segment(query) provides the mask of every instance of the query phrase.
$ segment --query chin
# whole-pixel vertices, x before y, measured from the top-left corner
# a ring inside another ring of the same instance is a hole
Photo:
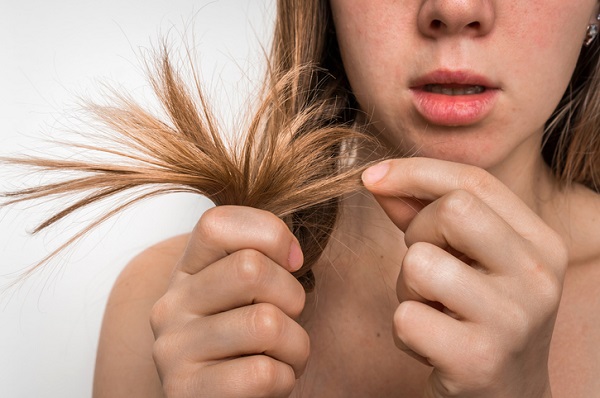
[[[487,140],[478,140],[450,139],[443,142],[438,141],[434,143],[426,142],[413,142],[409,145],[396,145],[395,148],[404,148],[400,151],[396,151],[396,153],[402,153],[402,156],[419,157],[423,157],[449,161],[471,165],[486,169],[490,169],[502,162],[502,159],[508,155],[498,143],[490,142]]]
[[[514,157],[513,154],[539,150],[539,142],[541,134],[519,134],[515,131],[509,131],[505,128],[499,128],[493,123],[478,124],[473,126],[453,127],[446,126],[424,125],[413,120],[412,124],[399,125],[387,124],[394,127],[381,128],[387,125],[382,123],[374,132],[386,147],[390,148],[394,156],[401,157],[425,157],[472,165],[488,170],[492,169]]]
[[[467,150],[462,149],[458,151],[424,151],[416,155],[418,156],[442,160],[472,165],[485,169],[489,169],[495,166],[498,163],[488,154],[478,151],[474,153]]]

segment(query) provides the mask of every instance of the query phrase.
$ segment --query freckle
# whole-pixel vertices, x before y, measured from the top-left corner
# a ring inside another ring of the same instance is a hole
[[[384,255],[381,255],[380,258],[383,259],[384,259]]]
[[[376,335],[377,339],[378,338],[381,336],[379,332],[377,332]]]

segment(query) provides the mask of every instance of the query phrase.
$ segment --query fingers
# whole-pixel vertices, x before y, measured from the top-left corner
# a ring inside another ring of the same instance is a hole
[[[211,396],[217,398],[262,397],[289,397],[294,387],[295,379],[294,372],[290,366],[264,355],[253,355],[255,356],[241,357],[206,367],[206,378],[223,387],[214,395],[205,395],[203,390],[202,396]]]
[[[272,260],[256,250],[246,249],[236,252],[210,265],[200,272],[182,280],[177,291],[182,297],[181,302],[181,312],[188,312],[203,316],[215,314],[234,308],[256,303],[270,303],[278,307],[287,315],[292,318],[297,318],[303,309],[305,300],[305,291],[295,277]]]
[[[155,304],[152,310],[150,322],[155,336],[154,359],[167,396],[262,397],[287,396],[292,391],[296,377],[302,374],[310,353],[308,334],[294,319],[300,315],[304,307],[305,293],[301,285],[289,272],[301,267],[303,259],[299,243],[285,224],[271,213],[245,207],[225,206],[212,209],[205,213],[194,229],[185,252],[178,264],[168,290]]]
[[[394,206],[402,206],[402,202],[399,198],[408,197],[432,202],[452,191],[459,190],[467,191],[485,203],[519,233],[528,239],[537,235],[544,224],[511,190],[486,171],[473,166],[434,159],[414,158],[386,160],[367,170],[363,173],[364,186],[374,194],[386,212],[395,213],[390,209]],[[397,224],[403,231],[410,221],[405,219],[395,219]]]
[[[300,268],[303,261],[301,249],[297,240],[282,220],[268,212],[256,209],[236,206],[218,206],[205,212],[195,227],[185,252],[179,263],[178,270],[188,274],[194,274],[203,269],[208,265],[236,251],[252,248],[259,251],[289,271],[294,271]]]
[[[153,330],[158,336],[176,324],[185,324],[192,318],[209,316],[244,306],[259,303],[269,303],[280,308],[282,312],[291,318],[297,318],[303,310],[306,296],[301,284],[287,271],[260,252],[250,249],[243,249],[219,260],[193,275],[182,273],[179,278],[174,278],[168,291],[154,304],[151,320]]]
[[[169,341],[172,351],[170,355],[175,355],[185,357],[194,362],[219,362],[225,359],[261,353],[291,366],[297,378],[304,372],[310,349],[308,333],[298,324],[276,307],[270,304],[261,303],[236,309],[209,317],[199,318],[189,322],[176,338]],[[202,340],[202,344],[193,344]],[[182,351],[182,347],[186,347],[184,352],[177,352]]]
[[[425,363],[440,368],[445,368],[462,365],[457,363],[447,363],[449,359],[459,358],[461,353],[470,343],[464,339],[468,331],[464,324],[425,304],[417,301],[405,301],[399,305],[394,315],[394,327],[397,347]]]
[[[428,383],[432,396],[469,395],[476,390],[480,396],[489,396],[488,391],[503,391],[502,395],[513,396],[508,390],[521,391],[520,396],[530,396],[530,383],[522,382],[524,374],[536,376],[544,388],[547,380],[547,355],[561,292],[563,274],[567,264],[567,251],[559,236],[507,187],[488,173],[476,167],[431,159],[412,158],[386,161],[363,173],[364,184],[373,194],[392,221],[405,232],[404,238],[408,249],[402,264],[397,284],[397,293],[400,303],[393,319],[397,345],[412,356],[435,367]],[[423,206],[414,206],[415,201],[422,201]]]
[[[397,282],[397,295],[400,302],[409,301],[416,301],[431,305],[448,309],[453,317],[461,319],[479,320],[482,307],[486,307],[487,296],[484,290],[486,285],[482,274],[440,248],[428,243],[416,243],[409,248],[403,260],[401,270]],[[433,303],[440,303],[440,306]]]
[[[452,248],[474,260],[489,272],[507,273],[512,272],[515,267],[519,268],[519,261],[527,250],[527,242],[503,219],[481,200],[468,192],[461,189],[450,193],[435,201],[416,215],[405,231],[405,243],[409,247],[417,242],[427,242],[444,249]]]
[[[295,380],[294,371],[290,366],[264,355],[255,355],[237,358],[202,367],[191,367],[182,372],[181,377],[163,380],[163,389],[166,397],[192,398],[201,397],[208,398],[270,397],[268,398],[288,397],[294,388]]]

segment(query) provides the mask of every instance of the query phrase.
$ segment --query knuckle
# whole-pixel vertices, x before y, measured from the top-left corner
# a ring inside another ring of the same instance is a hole
[[[546,261],[538,256],[531,256],[531,258],[523,264],[524,271],[530,278],[531,291],[536,297],[535,303],[539,305],[542,309],[547,308],[553,309],[558,306],[562,292],[562,279],[561,275],[556,273],[554,269],[548,265]]]
[[[407,324],[410,329],[411,320],[413,309],[413,302],[409,301],[405,301],[400,303],[396,310],[394,314],[393,319],[394,330],[397,337],[403,340],[407,338],[406,332]]]
[[[266,397],[270,394],[283,392],[288,393],[292,391],[294,384],[295,376],[290,366],[283,366],[275,360],[269,357],[262,355],[258,355],[253,357],[248,370],[249,379],[255,385],[250,389],[257,391],[261,391]]]
[[[552,312],[558,307],[562,294],[564,273],[568,262],[568,250],[563,240],[553,232],[546,240],[547,243],[543,250],[533,252],[522,265],[525,272],[531,280],[531,291],[536,297],[535,303],[543,310],[546,309]]]
[[[541,314],[545,315],[552,314],[557,310],[562,294],[562,284],[558,276],[552,272],[544,272],[536,281],[538,292],[537,302],[541,309]]]
[[[266,223],[263,227],[263,232],[267,241],[274,245],[282,245],[286,240],[290,239],[292,234],[290,230],[283,220],[276,217],[272,214],[268,214],[273,218],[265,221]]]
[[[301,365],[303,371],[308,361],[310,354],[310,339],[308,333],[304,332],[301,336],[300,348],[299,353],[299,361]]]
[[[306,293],[304,289],[300,283],[294,280],[294,288],[296,292],[291,298],[287,304],[289,313],[291,317],[295,319],[301,315],[304,309],[306,301]]]
[[[256,356],[256,357],[251,366],[250,372],[255,380],[260,380],[263,387],[267,389],[272,389],[277,378],[278,374],[278,367],[274,361],[266,357],[267,356]]]
[[[245,249],[234,253],[235,261],[235,277],[245,285],[254,286],[259,286],[268,273],[268,265],[263,254],[253,249]]]
[[[168,361],[171,356],[173,350],[173,346],[169,338],[163,336],[156,338],[152,348],[152,357],[156,365],[160,365]]]
[[[167,294],[158,299],[154,304],[151,309],[149,319],[151,327],[155,333],[162,328],[165,323],[170,318],[172,305],[171,303],[172,301]]]
[[[409,247],[402,262],[401,272],[401,276],[408,285],[415,282],[422,280],[427,277],[431,267],[435,263],[433,249],[429,243],[423,242],[416,242]]]
[[[464,190],[455,190],[441,198],[439,200],[436,210],[436,218],[440,220],[455,221],[471,217],[478,204],[476,197],[470,193]]]
[[[222,206],[218,206],[209,209],[204,212],[195,226],[193,233],[202,237],[204,240],[209,241],[215,237],[222,235],[225,229],[224,224],[227,218],[228,209]]]
[[[538,261],[534,263],[531,267],[535,269],[537,273],[536,283],[540,292],[544,295],[550,298],[555,297],[560,295],[562,288],[562,284],[558,276],[550,269],[543,263]]]
[[[464,170],[459,176],[459,186],[464,186],[466,190],[471,191],[469,192],[479,193],[484,195],[488,192],[490,192],[491,187],[495,182],[495,178],[488,172],[478,167],[474,166],[467,166]]]
[[[260,303],[253,306],[248,325],[248,331],[251,336],[259,341],[275,341],[279,340],[283,333],[285,328],[285,317],[281,310],[269,303]]]
[[[507,301],[502,307],[501,311],[504,321],[504,328],[511,337],[514,347],[521,346],[526,341],[527,337],[531,332],[532,322],[529,312],[521,305]]]

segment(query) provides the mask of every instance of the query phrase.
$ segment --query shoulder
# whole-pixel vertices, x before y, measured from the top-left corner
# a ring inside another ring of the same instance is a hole
[[[563,224],[567,243],[570,248],[570,252],[571,264],[575,265],[582,264],[600,264],[600,194],[580,185],[575,185],[572,189],[567,201],[564,213],[565,218]]]
[[[107,311],[134,300],[140,305],[150,306],[164,294],[169,284],[171,275],[179,259],[182,255],[187,245],[189,234],[174,237],[153,245],[137,255],[127,264],[115,282],[107,304]]]
[[[162,295],[168,285],[172,271],[186,248],[189,238],[189,234],[174,237],[158,243],[146,249],[131,260],[123,270],[116,281],[112,291],[111,296],[124,291],[127,295],[131,295],[131,287],[145,295],[152,295],[152,293]]]
[[[123,270],[115,282],[107,303],[99,341],[94,380],[94,397],[158,397],[162,396],[159,378],[154,366],[152,351],[154,339],[149,322],[149,315],[154,304],[167,290],[173,270],[184,251],[190,235],[181,235],[156,244],[137,255]]]
[[[600,372],[600,319],[597,315],[600,311],[600,194],[580,186],[573,186],[565,207],[559,212],[563,215],[560,227],[569,248],[570,263],[566,271],[561,302],[552,339],[551,362],[551,370],[553,382],[553,389],[557,396],[592,396],[600,387],[600,380],[597,376]]]

